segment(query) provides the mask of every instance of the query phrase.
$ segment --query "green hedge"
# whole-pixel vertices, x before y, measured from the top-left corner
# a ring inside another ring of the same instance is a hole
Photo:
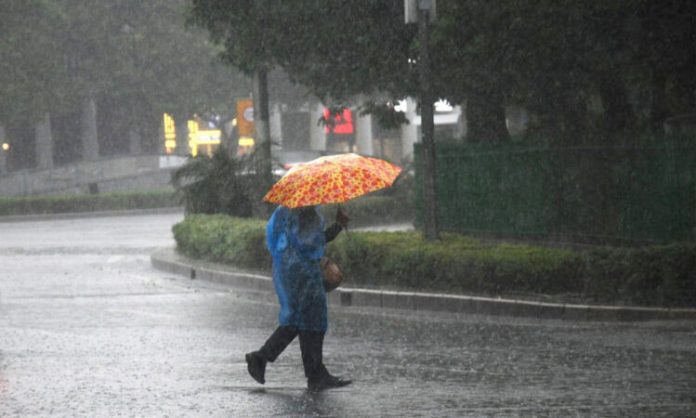
[[[606,303],[616,300],[624,301],[628,304],[666,306],[696,307],[696,244],[690,243],[660,245],[637,248],[601,248],[583,252],[581,269],[584,275],[583,293],[593,300]]]
[[[552,293],[578,290],[577,282],[574,278],[577,270],[577,258],[572,252],[564,250],[518,245],[485,243],[470,237],[453,234],[443,234],[441,241],[433,243],[424,240],[420,233],[411,231],[390,233],[375,232],[343,234],[329,249],[329,254],[342,265],[355,284],[370,287],[402,288],[459,292],[473,292],[491,295],[511,292]]]
[[[212,261],[230,264],[241,267],[267,270],[271,268],[271,259],[265,247],[265,221],[257,219],[248,219],[236,218],[221,214],[211,215],[196,214],[186,216],[185,220],[173,226],[174,237],[179,251],[191,257]]]
[[[551,295],[551,299],[653,306],[681,306],[696,307],[696,246],[691,244],[660,246],[632,249],[601,248],[579,251],[503,243],[493,243],[455,234],[443,234],[443,240],[435,243],[424,241],[418,232],[377,233],[373,232],[350,232],[342,234],[328,246],[328,253],[340,263],[347,275],[346,285],[388,289],[403,289],[489,295]],[[189,256],[253,269],[270,270],[271,262],[265,246],[265,221],[237,219],[222,215],[192,215],[173,227],[178,250]]]
[[[347,202],[341,205],[343,207],[350,218],[352,226],[367,226],[391,223],[412,222],[414,217],[414,213],[413,206],[410,199],[402,198],[395,198],[384,196],[367,196]],[[334,221],[337,205],[326,205],[321,207],[323,215],[328,223]]]
[[[0,197],[0,215],[51,214],[59,213],[133,209],[144,209],[180,206],[181,204],[172,191],[158,191],[156,192],[134,193],[118,193],[78,195],[44,196],[10,198]]]

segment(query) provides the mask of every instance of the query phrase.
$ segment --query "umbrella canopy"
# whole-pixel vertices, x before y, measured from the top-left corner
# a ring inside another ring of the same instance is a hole
[[[263,200],[292,208],[323,204],[340,203],[392,185],[394,181],[401,171],[401,168],[383,160],[350,153],[321,157],[306,163],[298,164],[288,171],[269,191],[265,196]]]

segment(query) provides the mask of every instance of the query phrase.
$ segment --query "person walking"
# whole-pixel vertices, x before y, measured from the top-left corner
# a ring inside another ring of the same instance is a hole
[[[271,254],[273,262],[273,282],[280,305],[279,325],[259,350],[245,354],[248,371],[252,378],[260,384],[265,384],[265,372],[268,361],[273,363],[298,334],[301,354],[308,390],[317,391],[349,385],[351,380],[331,375],[323,363],[323,343],[328,324],[327,297],[319,261],[324,254],[326,243],[332,241],[347,225],[350,218],[339,208],[336,213],[335,224],[324,230],[324,220],[316,205],[290,209],[281,205],[277,207],[268,222],[266,229],[267,248]]]

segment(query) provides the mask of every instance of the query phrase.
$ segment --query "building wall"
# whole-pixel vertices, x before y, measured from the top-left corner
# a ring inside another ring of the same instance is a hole
[[[421,118],[417,111],[418,102],[412,98],[406,98],[403,104],[403,110],[409,123],[401,126],[397,132],[386,132],[377,127],[377,121],[370,115],[360,116],[355,108],[353,113],[355,132],[355,152],[365,155],[371,155],[389,159],[396,162],[405,162],[412,161],[414,144],[421,141]],[[443,106],[436,106],[434,117],[436,138],[464,138],[467,132],[465,105],[448,108]],[[345,143],[340,144],[332,142],[332,138],[324,132],[324,127],[317,122],[323,115],[323,105],[317,104],[308,109],[309,119],[309,150],[320,152],[330,150],[343,152],[348,150]],[[512,136],[525,131],[528,120],[528,113],[523,109],[510,106],[507,110],[507,125]],[[282,133],[285,128],[281,128],[280,139],[282,143]],[[296,139],[292,138],[291,142],[296,143]],[[282,117],[278,117],[280,121],[282,126]]]

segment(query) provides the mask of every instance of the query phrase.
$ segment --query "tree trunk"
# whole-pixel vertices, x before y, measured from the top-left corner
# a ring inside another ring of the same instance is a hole
[[[261,195],[257,201],[261,201],[260,197],[271,187],[273,182],[272,173],[271,146],[269,115],[269,103],[268,92],[267,71],[264,69],[258,69],[254,73],[253,84],[254,122],[256,135],[255,142],[255,168]],[[255,209],[256,215],[267,216],[268,209],[265,205],[261,204]]]
[[[129,138],[129,154],[132,156],[139,156],[142,152],[142,137],[139,129],[135,127],[131,127],[128,132]]]
[[[650,93],[651,100],[650,105],[650,114],[649,123],[651,131],[656,134],[660,134],[664,132],[664,123],[668,113],[666,99],[666,77],[662,71],[656,68],[653,68],[651,80]]]
[[[218,128],[221,133],[221,143],[220,145],[223,149],[230,157],[234,158],[237,156],[239,139],[236,133],[236,129],[232,127],[231,120],[219,122]]]
[[[620,78],[615,74],[607,72],[601,75],[599,80],[600,94],[604,111],[605,128],[610,133],[617,133],[626,130],[633,126],[634,116],[628,98],[625,86]]]
[[[418,18],[420,49],[420,94],[422,145],[423,185],[424,233],[426,240],[433,241],[439,239],[439,228],[437,216],[436,173],[434,131],[434,111],[433,106],[434,100],[432,92],[432,79],[429,46],[429,10],[420,8]]]
[[[36,149],[36,153],[37,169],[42,170],[48,170],[53,168],[53,141],[51,127],[50,117],[49,113],[45,113],[44,117],[37,122],[35,129],[35,133],[36,141],[35,145]]]
[[[467,131],[467,140],[476,141],[506,142],[510,140],[510,136],[506,124],[506,118],[503,97],[499,90],[484,92],[485,91],[472,91],[468,96],[466,109]]]
[[[82,153],[83,160],[88,161],[93,161],[99,159],[99,147],[97,129],[96,105],[92,94],[89,94],[84,100],[82,104],[81,127]]]

